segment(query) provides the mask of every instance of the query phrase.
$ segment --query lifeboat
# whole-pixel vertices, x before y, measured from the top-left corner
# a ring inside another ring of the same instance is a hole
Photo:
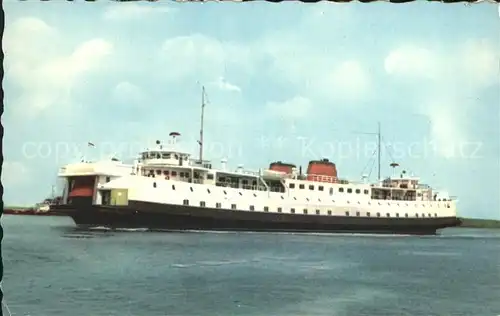
[[[327,182],[334,183],[338,182],[336,165],[327,159],[323,159],[321,160],[314,160],[309,162],[307,170],[307,181]]]
[[[294,169],[296,168],[296,165],[287,163],[284,163],[280,161],[278,161],[270,164],[269,170],[277,172],[279,172],[287,174],[292,174]]]

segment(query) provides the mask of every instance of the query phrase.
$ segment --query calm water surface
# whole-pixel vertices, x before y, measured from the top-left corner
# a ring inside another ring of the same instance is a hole
[[[500,316],[500,230],[448,229],[441,236],[421,237],[397,236],[278,234],[252,233],[192,233],[92,230],[78,231],[69,218],[4,215],[2,219],[5,235],[2,246],[5,275],[3,285],[5,300],[11,315],[93,315],[173,315],[199,316],[221,315],[360,316],[445,315]],[[10,315],[4,306],[4,315]]]

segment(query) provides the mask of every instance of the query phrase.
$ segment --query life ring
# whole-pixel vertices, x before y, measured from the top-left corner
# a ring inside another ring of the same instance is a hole
[[[169,180],[170,179],[168,175],[166,177],[165,175],[165,180]]]

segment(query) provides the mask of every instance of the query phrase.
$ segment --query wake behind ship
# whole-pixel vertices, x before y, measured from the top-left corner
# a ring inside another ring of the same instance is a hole
[[[71,217],[77,225],[123,228],[142,228],[186,230],[274,231],[315,232],[339,232],[401,234],[435,234],[438,229],[460,225],[456,210],[456,200],[440,196],[428,185],[421,184],[418,177],[408,176],[404,171],[375,183],[357,182],[339,178],[336,165],[326,159],[309,161],[306,173],[293,164],[277,161],[258,171],[247,171],[242,166],[230,171],[226,166],[227,161],[222,159],[220,168],[213,168],[212,163],[202,159],[203,127],[200,133],[200,158],[194,159],[190,154],[177,149],[175,139],[181,135],[175,132],[170,134],[172,140],[169,146],[165,146],[158,140],[156,148],[145,150],[133,164],[129,165],[116,161],[83,162],[67,165],[60,170],[59,176],[65,179],[66,185],[63,195],[63,203],[55,207]],[[396,168],[399,164],[393,163],[391,167]]]

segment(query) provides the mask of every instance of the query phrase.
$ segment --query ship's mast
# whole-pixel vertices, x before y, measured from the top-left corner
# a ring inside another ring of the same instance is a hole
[[[381,131],[380,122],[378,122],[378,130],[377,134],[378,138],[378,179],[380,182],[381,178]]]
[[[204,122],[204,118],[205,98],[205,88],[206,87],[202,86],[202,91],[201,110],[201,124],[200,133],[199,146],[200,144],[199,154],[200,164],[202,164],[203,158],[203,136]]]

